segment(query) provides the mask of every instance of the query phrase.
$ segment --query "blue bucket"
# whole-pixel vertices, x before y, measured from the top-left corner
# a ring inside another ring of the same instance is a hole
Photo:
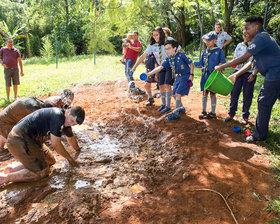
[[[239,133],[241,131],[241,127],[239,126],[234,126],[233,129],[234,132]]]
[[[147,79],[147,74],[146,73],[142,73],[140,76],[140,79],[144,81],[145,80]]]

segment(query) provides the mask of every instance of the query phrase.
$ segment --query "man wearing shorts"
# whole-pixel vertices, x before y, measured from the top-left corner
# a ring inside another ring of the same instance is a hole
[[[82,124],[85,117],[85,111],[80,107],[73,107],[73,108],[66,110],[59,108],[44,108],[36,111],[23,118],[20,122],[15,125],[8,136],[7,144],[9,152],[15,157],[15,159],[22,163],[21,169],[17,168],[13,171],[6,174],[0,174],[0,185],[7,183],[36,181],[49,175],[49,166],[46,160],[46,157],[44,153],[43,143],[50,138],[51,144],[55,151],[67,159],[72,166],[78,165],[75,161],[65,149],[61,141],[62,134],[65,134],[68,142],[73,147],[73,135],[71,127],[77,124]]]
[[[10,92],[11,82],[13,81],[14,94],[15,100],[17,99],[17,95],[18,85],[20,84],[19,75],[18,62],[20,66],[20,72],[21,76],[24,76],[22,63],[20,54],[19,50],[14,47],[13,44],[13,39],[11,38],[7,38],[6,45],[7,46],[0,49],[0,61],[4,68],[4,71],[6,86],[7,101],[11,100],[10,99]],[[3,60],[2,62],[1,60],[2,58]]]

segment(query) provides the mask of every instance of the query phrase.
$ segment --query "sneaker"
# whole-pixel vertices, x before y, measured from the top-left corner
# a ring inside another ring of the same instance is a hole
[[[180,115],[178,114],[172,113],[171,115],[166,118],[166,119],[170,121],[171,120],[175,120],[180,118]]]
[[[145,91],[139,88],[139,90],[140,94],[145,95],[147,93]]]
[[[257,141],[263,141],[266,139],[260,138],[256,138],[252,135],[250,136],[248,136],[243,140],[248,143],[253,143]]]
[[[153,98],[149,98],[145,105],[148,106],[149,106],[153,105],[154,101],[154,99]]]
[[[165,107],[166,106],[162,104],[158,109],[159,112],[161,112]]]
[[[161,95],[160,91],[157,91],[157,92],[153,94],[153,98],[160,98],[161,96]]]
[[[241,123],[241,124],[246,125],[248,124],[248,119],[244,118],[242,118]]]
[[[232,119],[233,121],[233,117],[232,116],[228,114],[224,121],[227,122],[231,121]]]
[[[168,107],[166,105],[165,108],[160,111],[162,113],[167,113],[172,109]]]
[[[199,116],[199,119],[205,119],[207,116],[207,112],[203,111]]]
[[[158,90],[159,88],[158,84],[157,84],[154,89],[154,90]]]
[[[187,110],[183,107],[184,108],[181,108],[178,110],[180,115],[180,113],[185,113],[186,111]]]
[[[207,119],[213,119],[214,118],[215,120],[216,116],[216,113],[213,113],[211,112],[207,114]]]

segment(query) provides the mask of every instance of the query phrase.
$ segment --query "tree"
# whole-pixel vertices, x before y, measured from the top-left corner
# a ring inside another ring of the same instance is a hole
[[[7,25],[5,21],[1,21],[0,24],[0,31],[1,35],[2,35],[6,38],[12,38],[15,42],[15,40],[19,40],[20,38],[24,38],[27,36],[19,33],[24,29],[24,26],[22,26],[20,27],[19,25],[17,26],[11,31]],[[15,43],[15,47],[20,48],[18,49],[23,48],[20,45],[20,43]]]

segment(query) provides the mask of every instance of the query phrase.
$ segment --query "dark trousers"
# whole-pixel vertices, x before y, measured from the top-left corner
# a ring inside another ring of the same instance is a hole
[[[239,98],[242,89],[243,87],[243,99],[242,116],[244,119],[248,119],[250,114],[249,111],[252,101],[254,89],[254,84],[255,86],[256,79],[255,78],[252,82],[248,82],[248,78],[252,73],[247,72],[237,78],[232,91],[231,93],[230,106],[229,115],[233,117],[235,116],[237,110]]]
[[[253,135],[253,137],[260,140],[264,140],[267,138],[269,122],[271,114],[272,108],[277,99],[280,100],[280,80],[278,81],[267,81],[265,80],[261,89],[260,92],[258,99],[258,112],[256,120],[255,131]]]

